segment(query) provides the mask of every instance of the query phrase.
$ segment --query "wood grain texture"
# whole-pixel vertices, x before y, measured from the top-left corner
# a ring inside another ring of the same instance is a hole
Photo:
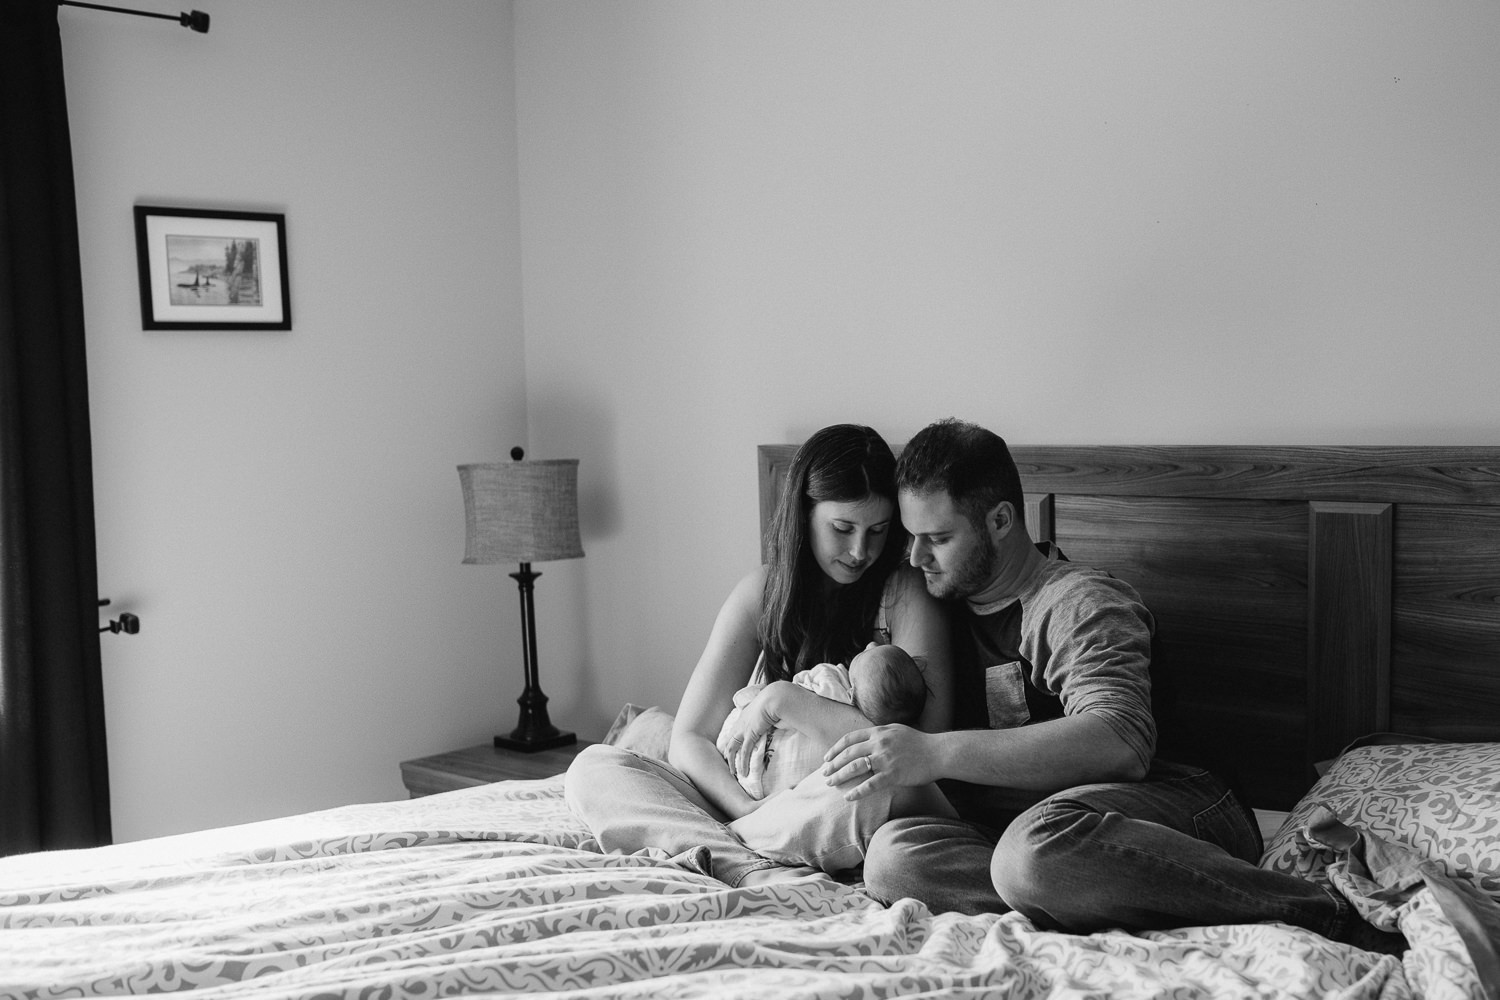
[[[1436,504],[1500,504],[1500,447],[1294,447],[1126,446],[1070,447],[1027,446],[1011,448],[1026,487],[1036,491],[1105,495],[1227,497],[1253,499],[1340,500],[1358,502],[1418,502]]]
[[[1025,498],[1024,520],[1031,538],[1036,542],[1047,542],[1055,540],[1055,497],[1051,494],[1026,493]]]
[[[1459,508],[1412,505],[1398,508],[1392,647],[1391,727],[1398,731],[1453,741],[1500,741],[1500,507]]]
[[[564,773],[580,750],[589,745],[585,740],[570,745],[531,753],[514,752],[486,744],[402,762],[400,766],[403,781],[411,798],[510,779],[541,779]]]
[[[758,449],[758,489],[761,549],[762,562],[769,561],[769,529],[789,468],[797,450],[798,445],[760,445]]]
[[[1393,556],[1393,507],[1389,504],[1317,501],[1309,505],[1309,534],[1308,750],[1310,761],[1331,758],[1360,735],[1389,730],[1390,653]]]

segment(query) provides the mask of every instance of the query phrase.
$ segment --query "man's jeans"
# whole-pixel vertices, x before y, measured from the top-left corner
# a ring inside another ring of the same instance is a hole
[[[1141,929],[1278,920],[1332,936],[1344,925],[1348,904],[1335,893],[1301,878],[1257,868],[1261,837],[1251,818],[1220,780],[1202,770],[1157,760],[1144,782],[1085,785],[1059,792],[1017,814],[984,817],[1000,834],[974,823],[917,817],[893,820],[878,831],[869,846],[865,866],[866,888],[886,902],[911,895],[937,911],[973,913],[1017,910],[1041,927],[1083,933],[1114,927]]]
[[[733,822],[703,797],[686,775],[662,761],[614,746],[591,745],[578,754],[565,777],[566,800],[574,813],[586,823],[605,853],[631,853],[650,848],[673,857],[703,846],[709,849],[712,876],[732,886],[738,886],[750,873],[779,866],[805,866],[832,873],[860,866],[864,859],[864,846],[890,812],[890,794],[874,795],[848,804],[817,770],[792,789],[777,794],[755,811]]]

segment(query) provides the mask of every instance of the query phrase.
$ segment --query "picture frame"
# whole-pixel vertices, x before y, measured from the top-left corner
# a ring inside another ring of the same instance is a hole
[[[143,329],[148,330],[291,330],[291,316],[284,214],[139,205],[134,208]]]

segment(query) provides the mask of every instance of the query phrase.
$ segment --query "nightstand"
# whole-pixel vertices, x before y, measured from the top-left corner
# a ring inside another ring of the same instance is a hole
[[[400,763],[402,779],[412,798],[509,779],[540,779],[563,773],[580,750],[591,744],[579,740],[576,744],[530,753],[513,751],[486,744],[407,761]]]

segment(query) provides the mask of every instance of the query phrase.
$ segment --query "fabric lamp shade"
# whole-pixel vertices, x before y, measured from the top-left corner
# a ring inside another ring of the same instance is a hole
[[[562,459],[470,464],[458,466],[466,512],[466,547],[464,564],[527,563],[578,558],[584,556],[579,533],[577,493],[578,459]]]

